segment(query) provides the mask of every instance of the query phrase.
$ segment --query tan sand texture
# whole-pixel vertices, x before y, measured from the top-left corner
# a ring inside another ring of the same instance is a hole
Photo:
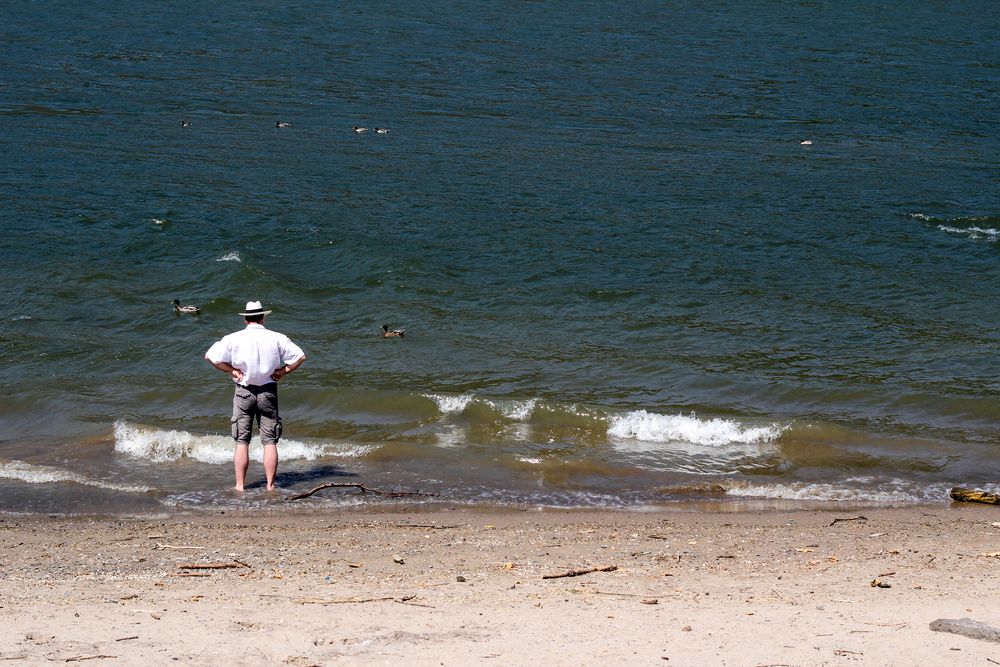
[[[504,511],[459,509],[267,514],[261,516],[181,515],[165,519],[56,518],[7,516],[0,518],[0,665],[607,665],[1000,665],[1000,644],[929,629],[934,620],[967,618],[1000,628],[1000,512],[989,506],[938,506],[916,508],[737,512]]]

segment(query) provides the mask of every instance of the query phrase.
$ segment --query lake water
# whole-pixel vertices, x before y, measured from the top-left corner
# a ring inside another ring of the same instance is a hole
[[[707,497],[752,501],[945,502],[953,484],[997,489],[1000,481],[1000,263],[999,14],[991,1],[906,4],[824,1],[721,3],[605,2],[272,3],[11,2],[1,6],[0,258],[4,267],[0,304],[0,512],[145,513],[187,508],[282,506],[260,488],[260,464],[252,465],[248,493],[233,496],[229,420],[232,385],[201,358],[212,342],[243,325],[237,314],[251,298],[274,310],[267,323],[304,347],[309,359],[280,389],[285,427],[278,484],[289,493],[333,481],[438,493],[430,502],[636,508]],[[324,493],[294,506],[319,507],[381,501],[348,493]],[[204,307],[198,316],[174,315],[174,298]],[[404,339],[384,340],[376,334],[382,323],[407,330]]]

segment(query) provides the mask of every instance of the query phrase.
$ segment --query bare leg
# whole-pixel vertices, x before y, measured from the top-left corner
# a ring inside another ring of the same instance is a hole
[[[249,465],[248,445],[237,442],[235,445],[234,458],[233,457],[236,483],[234,488],[239,491],[244,490],[244,484]]]
[[[277,444],[264,445],[263,460],[267,482],[267,490],[274,490],[274,480],[276,475],[278,464]]]

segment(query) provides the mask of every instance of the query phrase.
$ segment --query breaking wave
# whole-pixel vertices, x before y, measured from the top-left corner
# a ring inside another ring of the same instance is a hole
[[[157,429],[118,421],[114,427],[115,451],[127,456],[158,462],[174,461],[185,458],[213,464],[223,464],[232,462],[233,440],[227,435],[198,435],[186,431]],[[358,458],[366,456],[378,447],[373,446],[329,443],[311,444],[294,440],[282,439],[280,443],[281,460],[313,460],[322,457]],[[263,449],[255,436],[250,448],[250,458],[261,463],[263,456]]]
[[[32,465],[21,461],[12,461],[0,464],[0,478],[9,479],[14,479],[33,484],[39,484],[69,482],[106,489],[131,493],[145,493],[155,490],[150,487],[138,485],[121,484],[93,479],[55,466]]]
[[[717,418],[707,419],[700,419],[694,415],[662,415],[640,410],[609,418],[608,436],[662,443],[677,441],[707,446],[720,446],[732,444],[762,444],[775,441],[790,426],[775,424],[762,426],[743,424],[733,420]]]

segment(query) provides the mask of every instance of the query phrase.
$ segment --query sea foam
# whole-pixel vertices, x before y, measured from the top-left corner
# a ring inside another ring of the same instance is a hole
[[[992,228],[983,228],[975,226],[962,228],[943,225],[938,225],[937,228],[942,231],[966,235],[971,239],[976,240],[985,238],[987,241],[995,243],[1000,237],[1000,230]]]
[[[233,440],[227,435],[198,435],[186,431],[157,429],[118,421],[115,425],[115,451],[127,456],[158,462],[174,461],[185,458],[212,464],[223,464],[232,462]],[[282,460],[314,460],[321,457],[361,458],[377,448],[372,446],[346,444],[342,443],[312,444],[283,438],[280,442],[280,455]],[[261,463],[263,456],[263,450],[257,437],[251,442],[250,458]]]
[[[238,251],[234,251],[226,254],[216,260],[218,262],[227,262],[229,261],[240,262],[242,261]]]
[[[0,478],[15,479],[34,484],[69,482],[129,493],[144,493],[155,490],[147,486],[122,484],[92,479],[84,476],[58,467],[29,464],[21,461],[12,461],[5,463],[0,463]]]
[[[746,425],[732,420],[718,418],[708,419],[700,419],[693,415],[662,415],[640,410],[609,418],[608,436],[626,438],[649,442],[671,442],[680,441],[699,445],[718,446],[733,444],[762,444],[776,440],[788,427],[776,424],[761,426]]]

